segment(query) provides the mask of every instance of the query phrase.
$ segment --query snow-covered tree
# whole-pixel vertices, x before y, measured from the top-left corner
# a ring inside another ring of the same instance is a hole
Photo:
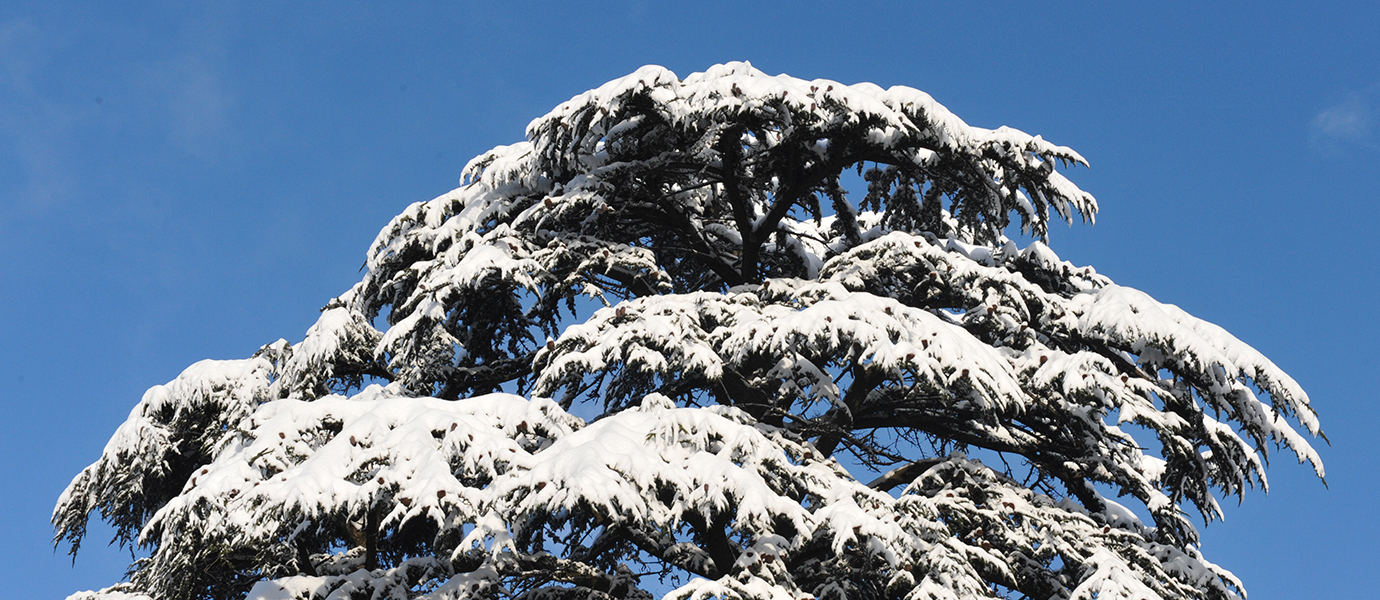
[[[919,90],[774,76],[735,62],[682,78],[652,66],[573,98],[528,126],[526,141],[493,149],[465,167],[460,188],[398,214],[370,246],[363,281],[328,303],[300,343],[277,341],[244,361],[203,361],[145,395],[94,463],[74,478],[53,513],[58,539],[77,551],[93,510],[116,527],[119,543],[147,550],[124,583],[77,598],[472,598],[871,599],[1017,598],[1058,599],[1239,598],[1242,583],[1200,554],[1194,521],[1221,517],[1218,498],[1267,484],[1263,466],[1271,448],[1286,448],[1323,475],[1322,463],[1304,436],[1321,434],[1304,390],[1269,360],[1220,328],[1060,258],[1045,245],[1050,221],[1093,220],[1098,204],[1055,169],[1085,163],[1076,152],[1013,129],[971,127]]]

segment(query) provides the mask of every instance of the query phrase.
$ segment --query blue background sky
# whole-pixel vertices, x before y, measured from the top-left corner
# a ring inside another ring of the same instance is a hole
[[[454,187],[464,162],[484,149],[520,140],[526,123],[569,97],[652,62],[685,75],[719,62],[745,59],[769,73],[921,88],[974,125],[1015,127],[1079,150],[1093,165],[1068,174],[1102,203],[1098,226],[1053,227],[1050,245],[1063,256],[1223,326],[1292,373],[1312,395],[1332,444],[1321,444],[1330,490],[1282,453],[1273,463],[1270,495],[1256,493],[1205,532],[1205,553],[1243,578],[1253,600],[1372,596],[1380,549],[1374,436],[1380,428],[1374,381],[1377,372],[1377,194],[1380,189],[1380,10],[1375,3],[1188,5],[1125,9],[1094,4],[1022,3],[958,9],[954,3],[761,3],[742,1],[667,8],[655,3],[409,3],[359,2],[216,5],[6,2],[0,8],[0,282],[0,482],[0,561],[8,572],[0,597],[43,599],[118,581],[129,556],[103,546],[110,532],[96,528],[75,565],[51,547],[50,509],[68,480],[94,459],[144,391],[201,358],[241,358],[279,337],[298,341],[322,304],[357,281],[367,245],[393,214]]]

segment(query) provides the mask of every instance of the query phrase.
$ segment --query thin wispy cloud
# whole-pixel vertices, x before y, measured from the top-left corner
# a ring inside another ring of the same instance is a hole
[[[203,154],[214,151],[229,123],[229,114],[233,101],[214,65],[201,57],[190,55],[180,55],[146,65],[140,75],[135,78],[141,88],[148,90],[152,96],[149,101],[154,113],[151,118],[165,129],[168,142],[180,150],[196,154]]]
[[[1310,122],[1309,131],[1310,141],[1315,150],[1330,152],[1340,151],[1355,145],[1370,145],[1374,143],[1377,99],[1377,89],[1373,88],[1364,93],[1352,93],[1342,101],[1317,113]]]
[[[0,23],[0,150],[0,167],[18,176],[19,181],[10,181],[5,187],[10,199],[9,213],[21,206],[32,207],[52,204],[72,190],[74,179],[66,166],[65,148],[73,130],[91,119],[93,108],[68,101],[56,100],[45,95],[35,81],[49,60],[41,47],[46,34],[27,20],[19,19]],[[23,200],[16,205],[14,196],[19,196]]]
[[[175,51],[149,56],[139,54],[137,39],[127,32],[108,36],[119,53],[116,58],[91,66],[82,65],[83,34],[93,31],[94,23],[78,23],[62,28],[20,20],[0,21],[0,173],[5,176],[0,188],[8,204],[6,212],[45,210],[79,196],[93,183],[91,172],[109,166],[111,148],[125,148],[119,136],[152,138],[138,150],[152,157],[174,152],[210,158],[233,136],[234,88],[222,75],[222,40],[213,35],[189,36],[189,42],[174,45]],[[52,74],[67,73],[65,80]]]

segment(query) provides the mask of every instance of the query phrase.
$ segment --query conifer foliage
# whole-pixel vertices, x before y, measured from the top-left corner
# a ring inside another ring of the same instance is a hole
[[[1304,390],[1268,359],[1216,326],[1060,258],[1045,245],[1050,221],[1093,220],[1098,204],[1056,169],[1085,163],[1076,152],[1015,130],[971,127],[919,90],[773,76],[736,62],[682,78],[652,66],[575,97],[528,125],[526,141],[493,149],[470,162],[457,190],[405,209],[370,246],[363,280],[328,304],[298,344],[278,340],[244,361],[202,361],[144,396],[95,462],[74,478],[53,512],[58,541],[77,551],[93,511],[116,527],[119,543],[148,550],[124,583],[76,598],[670,599],[1227,599],[1245,596],[1241,582],[1200,554],[1195,520],[1221,517],[1217,498],[1267,484],[1263,466],[1270,450],[1286,449],[1324,475],[1307,438],[1321,433]],[[1017,227],[1032,240],[1022,249],[1006,235]]]

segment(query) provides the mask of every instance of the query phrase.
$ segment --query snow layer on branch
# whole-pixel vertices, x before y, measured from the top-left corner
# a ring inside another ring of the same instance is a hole
[[[119,591],[114,587],[103,590],[79,592],[68,596],[66,600],[153,600],[152,597],[144,594]]]
[[[927,171],[942,165],[962,163],[984,161],[992,178],[983,187],[970,190],[1004,212],[1016,209],[1035,232],[1043,234],[1050,207],[1066,222],[1075,210],[1090,220],[1098,208],[1093,198],[1053,171],[1054,162],[1087,164],[1075,151],[1007,127],[991,130],[969,126],[922,91],[900,86],[884,90],[868,82],[850,86],[827,80],[803,80],[783,75],[769,76],[745,63],[730,63],[688,76],[682,81],[665,68],[650,66],[571,99],[527,127],[533,151],[557,179],[565,172],[597,171],[620,160],[619,145],[636,145],[630,138],[658,125],[674,131],[716,134],[728,123],[766,122],[765,128],[748,130],[756,142],[748,145],[748,158],[759,153],[765,158],[788,140],[797,139],[846,149],[841,130],[866,142],[870,150],[853,149],[857,156],[840,167],[862,160],[875,160]],[[707,140],[700,150],[688,145],[690,151],[708,152],[712,144]],[[1030,196],[1018,193],[1017,187],[1028,187]],[[1002,222],[996,212],[988,212],[988,217]]]
[[[449,526],[448,517],[472,521],[486,503],[479,491],[463,482],[486,482],[524,463],[548,436],[565,434],[580,423],[548,402],[530,402],[517,396],[493,395],[456,402],[398,396],[398,390],[373,386],[351,398],[334,396],[307,402],[285,399],[265,405],[248,419],[239,442],[230,446],[188,482],[187,490],[164,506],[150,522],[143,536],[160,536],[160,547],[177,544],[182,536],[195,540],[199,531],[237,530],[246,542],[266,543],[288,532],[300,536],[299,522],[321,529],[333,521],[359,519],[387,499],[398,502],[381,519],[384,528],[408,519],[427,518],[439,527]],[[208,506],[217,508],[215,517],[202,516]]]
[[[1185,494],[1209,515],[1220,515],[1209,485],[1237,494],[1248,484],[1265,481],[1262,453],[1268,440],[1278,441],[1323,471],[1317,453],[1281,416],[1298,413],[1307,427],[1315,423],[1305,394],[1289,377],[1239,340],[1176,309],[1081,269],[1073,272],[1042,244],[1020,252],[990,252],[951,240],[893,232],[832,259],[820,270],[823,281],[773,280],[721,294],[704,292],[636,299],[598,311],[585,323],[573,326],[536,356],[538,394],[563,394],[567,404],[583,393],[615,409],[648,392],[716,391],[739,380],[752,389],[775,391],[758,402],[787,409],[779,415],[805,430],[821,419],[810,407],[824,402],[859,427],[935,427],[938,436],[969,428],[966,439],[1030,457],[1050,450],[1041,422],[1064,431],[1057,438],[1067,474],[1113,485],[1142,500],[1166,531],[1192,541],[1197,533],[1171,497]],[[1136,440],[1118,426],[1127,422],[1146,427],[1160,439],[1165,458],[1144,453]],[[837,376],[842,371],[873,382],[876,388],[846,404]],[[1031,283],[1051,270],[1068,278],[1057,290]],[[1255,442],[1203,412],[1205,408],[1224,414]],[[1275,404],[1263,403],[1247,386],[1258,382]],[[968,415],[966,426],[925,414]],[[949,307],[924,309],[898,301],[897,297]]]
[[[715,580],[693,579],[670,597],[852,597],[866,581],[949,597],[985,596],[988,582],[1040,577],[1050,586],[1071,589],[1087,572],[1177,591],[1181,574],[1215,574],[1195,587],[1230,589],[1216,570],[1152,542],[1153,530],[1107,515],[1088,515],[1033,493],[958,455],[936,463],[898,499],[871,489],[783,429],[764,425],[735,408],[678,408],[664,396],[647,396],[637,407],[586,426],[551,402],[498,394],[452,402],[399,395],[401,389],[372,386],[354,397],[329,396],[309,403],[286,398],[264,404],[240,425],[237,436],[150,520],[142,536],[158,548],[132,584],[158,595],[170,591],[158,583],[196,578],[195,565],[250,548],[271,562],[258,568],[267,578],[255,585],[249,598],[345,598],[362,592],[381,597],[465,598],[498,585],[516,585],[545,555],[531,551],[533,541],[565,529],[602,525],[606,534],[668,539],[711,523],[724,522],[729,538],[749,541],[730,564],[693,545],[655,557]],[[362,569],[358,549],[339,554],[293,551],[303,540],[350,539],[348,530],[372,519],[387,541],[428,522],[444,559],[421,555],[388,568]],[[616,581],[620,575],[595,570],[576,582]],[[849,565],[857,580],[820,567],[821,563]],[[315,574],[293,574],[308,559]],[[1076,535],[1053,534],[1049,528],[1067,529]],[[1154,557],[1173,559],[1173,571]]]
[[[489,566],[447,577],[440,574],[449,572],[443,563],[432,558],[414,558],[396,568],[374,571],[361,569],[337,574],[313,576],[293,576],[261,581],[248,592],[245,600],[348,600],[361,597],[394,600],[468,600],[472,598],[492,599],[498,585],[499,575]],[[414,582],[418,579],[429,582],[433,590],[418,592]]]
[[[776,363],[763,377],[781,381],[778,393],[790,400],[797,394],[808,404],[820,399],[837,402],[840,391],[818,365],[842,358],[861,361],[892,378],[935,389],[949,389],[961,378],[972,387],[972,395],[958,400],[996,409],[1016,403],[1022,392],[1001,353],[973,338],[966,330],[924,310],[910,308],[892,299],[845,291],[841,286],[795,288],[788,282],[769,282],[763,291],[726,294],[700,293],[633,300],[595,313],[587,323],[571,327],[555,344],[554,357],[542,350],[537,359],[542,368],[536,385],[539,393],[552,393],[562,387],[577,388],[587,373],[614,373],[613,382],[598,395],[608,400],[647,389],[638,383],[654,380],[668,382],[700,379],[708,383],[720,380],[725,369],[737,369],[766,360]],[[778,291],[797,293],[780,299],[771,297]]]
[[[1295,414],[1312,435],[1320,432],[1318,422],[1301,387],[1261,354],[1219,327],[1195,318],[1173,305],[1161,304],[1138,290],[1112,285],[1092,294],[1076,298],[1073,310],[1079,314],[1078,330],[1085,336],[1115,340],[1133,354],[1159,356],[1161,360],[1145,360],[1147,369],[1166,368],[1193,376],[1199,392],[1214,410],[1221,411],[1237,420],[1258,438],[1258,446],[1267,437],[1288,447],[1312,465],[1319,477],[1325,476],[1321,459],[1309,444],[1280,416]],[[1257,384],[1276,401],[1272,404],[1261,403],[1247,384]]]
[[[118,528],[118,539],[127,544],[146,518],[176,494],[190,471],[219,450],[223,433],[268,398],[274,364],[261,355],[246,360],[226,361],[203,360],[187,368],[174,381],[150,389],[107,443],[100,459],[77,475],[59,498],[53,517],[59,538],[67,537],[75,553],[85,532],[86,520],[93,509]]]
[[[998,240],[1014,209],[1027,229],[1043,236],[1050,207],[1067,221],[1075,210],[1089,219],[1096,213],[1096,201],[1053,171],[1055,162],[1084,164],[1074,151],[1006,127],[993,130],[971,127],[919,90],[766,75],[745,63],[729,63],[681,79],[663,68],[650,66],[571,99],[528,126],[528,141],[495,148],[466,165],[460,188],[428,202],[413,204],[383,229],[370,248],[365,281],[343,304],[369,321],[387,308],[390,327],[373,350],[390,372],[416,394],[490,391],[486,382],[514,370],[538,348],[531,327],[559,331],[560,303],[584,295],[606,302],[676,289],[684,291],[757,280],[758,271],[811,278],[836,253],[893,229],[941,229],[969,242]],[[837,184],[838,171],[865,163],[884,169],[887,183],[867,196],[874,212],[846,199]],[[762,247],[757,264],[742,264],[745,246]],[[931,211],[926,189],[948,199]],[[838,215],[825,215],[819,204],[827,197]],[[786,167],[801,171],[795,180],[781,179]]]
[[[1164,443],[1192,454],[1193,465],[1216,461],[1207,468],[1218,485],[1234,494],[1253,477],[1264,483],[1264,468],[1254,453],[1268,451],[1268,440],[1285,445],[1323,474],[1320,457],[1282,417],[1295,415],[1309,432],[1317,435],[1317,422],[1307,396],[1294,380],[1254,349],[1217,327],[1132,289],[1116,285],[1090,270],[1071,267],[1038,241],[1020,253],[1007,251],[975,253],[965,245],[897,232],[858,247],[827,264],[820,275],[854,288],[895,297],[921,295],[921,300],[962,310],[964,327],[983,334],[990,344],[1021,351],[1007,353],[1015,372],[1030,373],[1025,396],[1037,401],[1092,395],[1105,407],[1118,410],[1120,423],[1135,422],[1155,430]],[[1204,407],[1224,415],[1254,441],[1254,450],[1231,427],[1211,428]],[[1258,399],[1250,386],[1257,386],[1273,400],[1268,405]],[[1157,461],[1150,460],[1147,475],[1156,480]],[[1209,494],[1197,494],[1204,507],[1214,506]],[[1199,444],[1208,446],[1210,459],[1197,455]]]
[[[304,339],[286,352],[280,367],[280,378],[274,383],[279,395],[310,398],[328,394],[334,389],[360,385],[363,377],[371,371],[374,355],[382,337],[365,316],[351,305],[357,287],[334,300],[325,308],[315,324],[306,333]]]
[[[591,511],[600,518],[673,532],[689,512],[711,519],[715,514],[732,513],[731,528],[759,535],[777,529],[786,521],[800,533],[814,530],[814,521],[799,500],[809,494],[828,501],[838,494],[832,488],[851,479],[835,465],[813,461],[795,464],[809,451],[803,446],[759,430],[744,412],[728,408],[678,409],[666,398],[653,395],[642,402],[640,410],[629,411],[597,422],[561,440],[541,454],[526,473],[495,486],[500,496],[514,499],[512,522],[523,522],[582,509]],[[876,494],[855,484],[857,493]]]

